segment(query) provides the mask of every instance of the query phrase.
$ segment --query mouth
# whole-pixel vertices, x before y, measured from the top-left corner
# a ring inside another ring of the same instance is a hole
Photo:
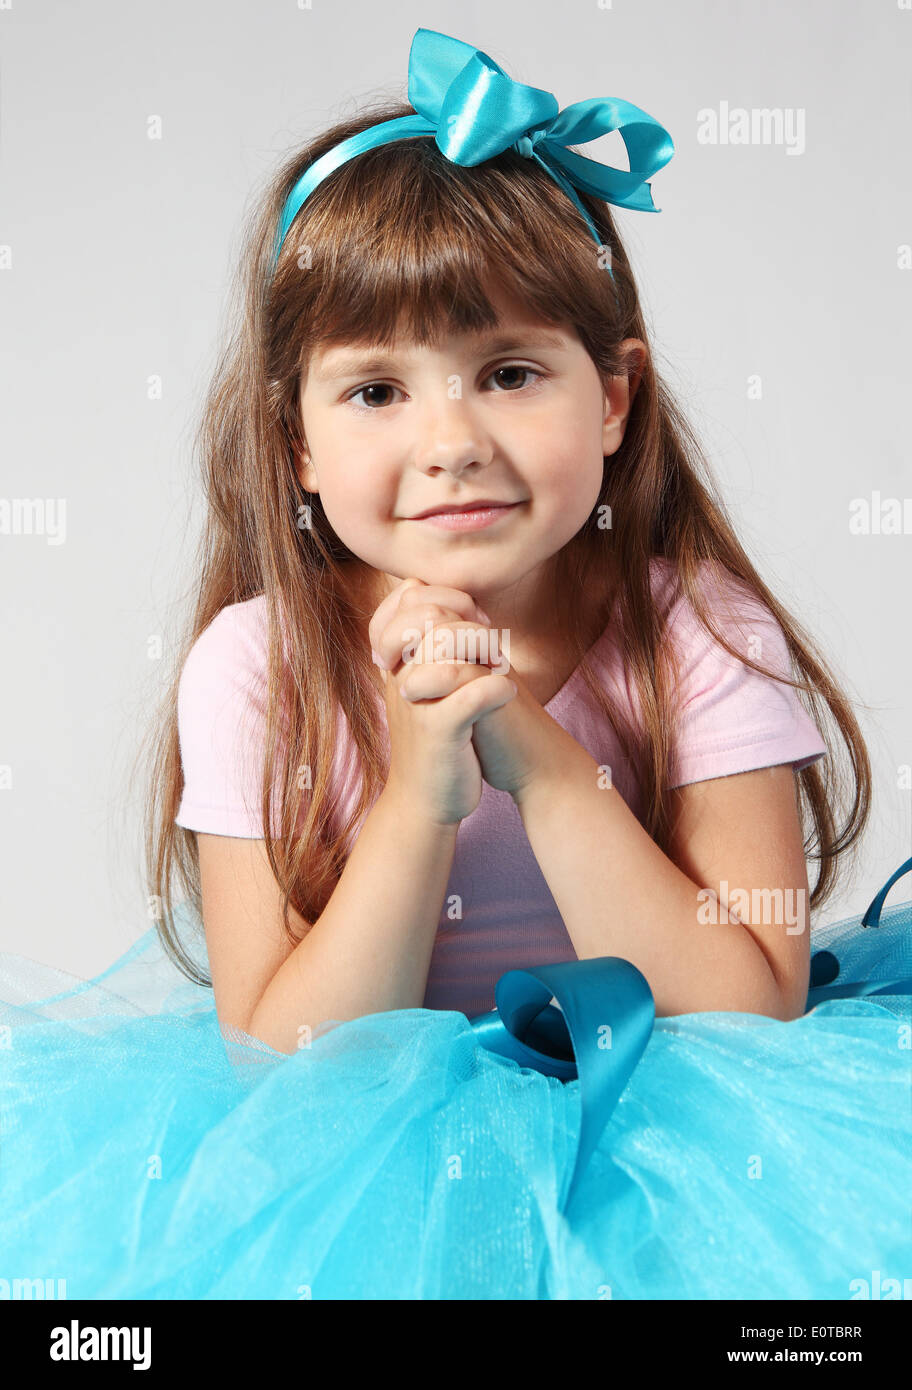
[[[481,498],[462,504],[444,504],[430,508],[407,519],[422,520],[434,515],[451,514],[459,512],[479,511],[503,507],[509,507],[518,504],[500,499],[489,499]]]
[[[523,503],[501,503],[480,501],[464,507],[446,507],[433,510],[408,519],[431,525],[441,529],[456,531],[465,531],[481,529],[495,523],[518,509]]]

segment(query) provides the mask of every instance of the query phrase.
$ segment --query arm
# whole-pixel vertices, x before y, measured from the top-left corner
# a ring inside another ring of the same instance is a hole
[[[421,1007],[442,904],[452,865],[458,826],[428,822],[387,786],[370,809],[327,906],[311,928],[294,912],[291,917],[307,934],[292,947],[279,923],[281,898],[260,842],[199,835],[200,861],[206,932],[213,983],[220,1018],[241,1028],[278,1050],[293,1054],[305,1033],[329,1019],[345,1020],[387,1010]]]
[[[677,788],[671,794],[674,829],[671,859],[659,849],[615,789],[600,785],[598,765],[574,739],[558,735],[552,740],[553,754],[514,796],[529,840],[580,959],[613,954],[629,960],[643,972],[654,994],[657,1016],[705,1010],[754,1012],[788,1020],[803,1013],[809,977],[808,885],[792,766],[772,767]],[[740,889],[747,893],[747,907],[736,897],[736,912],[707,914],[707,887],[725,903]]]

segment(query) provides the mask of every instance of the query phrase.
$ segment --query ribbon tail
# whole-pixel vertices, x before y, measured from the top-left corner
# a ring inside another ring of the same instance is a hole
[[[875,997],[879,995],[903,995],[912,994],[912,976],[892,981],[858,981],[817,987],[809,990],[805,1010],[805,1014],[816,1005],[827,1000],[857,997]]]
[[[659,212],[653,201],[651,187],[645,180],[647,176],[637,170],[626,171],[603,165],[564,147],[555,148],[550,141],[544,141],[548,154],[563,170],[577,188],[618,206],[632,210]]]
[[[603,245],[602,237],[595,225],[591,216],[582,203],[570,179],[563,173],[557,160],[552,161],[542,157],[538,150],[533,150],[533,157],[546,171],[549,175],[563,190],[576,207],[586,223],[590,232],[599,246]],[[608,269],[612,279],[614,278],[609,264]]]

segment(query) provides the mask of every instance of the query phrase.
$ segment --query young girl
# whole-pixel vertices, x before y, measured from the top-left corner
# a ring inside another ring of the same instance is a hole
[[[152,835],[152,890],[165,905],[161,933],[181,961],[163,868],[176,860],[204,923],[215,998],[222,1020],[290,1053],[306,1027],[404,1007],[490,1011],[498,977],[511,967],[612,955],[630,960],[648,979],[658,1016],[713,1009],[794,1019],[804,1011],[809,979],[809,913],[833,892],[837,862],[865,825],[870,791],[869,759],[850,705],[807,637],[765,586],[699,474],[697,449],[656,371],[631,269],[606,202],[579,194],[598,236],[550,172],[501,134],[502,152],[468,167],[441,151],[441,136],[412,134],[413,107],[390,104],[335,127],[294,157],[267,192],[249,240],[245,323],[211,393],[204,438],[211,503],[200,592],[159,771],[163,825]],[[496,74],[466,45],[420,30],[413,47],[409,92],[428,105],[425,89],[455,73],[488,96]],[[667,133],[632,107],[634,170],[654,140],[653,167],[672,157]],[[810,809],[820,874],[810,895],[800,809]],[[470,101],[440,124],[469,146]],[[827,745],[797,696],[797,688],[835,725]],[[618,201],[644,205],[634,172]],[[850,776],[837,776],[838,738],[849,747]],[[481,101],[473,124],[497,126]],[[840,782],[850,789],[847,811],[835,803]]]
[[[810,916],[834,891],[837,868],[869,815],[870,764],[850,703],[807,635],[761,580],[706,479],[697,443],[656,370],[633,273],[608,204],[651,210],[647,178],[671,158],[671,141],[654,119],[623,101],[585,102],[560,114],[551,94],[511,82],[485,54],[446,36],[419,29],[410,54],[409,104],[381,104],[327,131],[291,159],[266,192],[249,233],[243,318],[211,390],[202,436],[210,503],[198,597],[163,725],[149,833],[149,888],[164,949],[200,990],[161,1006],[185,1043],[120,1026],[117,1077],[169,1082],[130,1088],[129,1124],[170,1150],[170,1189],[133,1221],[128,1267],[83,1254],[74,1297],[124,1291],[156,1297],[850,1297],[849,1279],[891,1269],[903,1247],[901,1076],[895,1011],[870,999],[827,1000],[808,1013]],[[580,1068],[582,1119],[569,1072],[499,1058],[487,1024],[519,980],[537,988],[567,1014]],[[571,1221],[558,1195],[588,1123],[597,1067],[616,1068]],[[565,149],[614,127],[623,132],[632,171],[610,171]],[[109,1174],[106,1191],[138,1206],[127,1178]],[[204,925],[204,961],[191,949],[194,919]],[[220,1071],[226,1044],[242,1093]],[[806,853],[820,868],[809,893]]]

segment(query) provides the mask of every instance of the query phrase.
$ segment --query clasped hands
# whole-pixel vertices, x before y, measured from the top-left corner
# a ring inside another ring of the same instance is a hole
[[[391,678],[396,677],[401,697],[413,701],[440,700],[465,683],[464,665],[476,666],[478,676],[489,676],[493,670],[516,686],[516,694],[498,708],[479,716],[473,725],[472,742],[485,782],[497,789],[507,791],[515,798],[546,771],[560,737],[566,734],[525,687],[497,645],[490,642],[490,620],[467,592],[408,578],[395,587],[378,606],[368,628],[375,663]]]

